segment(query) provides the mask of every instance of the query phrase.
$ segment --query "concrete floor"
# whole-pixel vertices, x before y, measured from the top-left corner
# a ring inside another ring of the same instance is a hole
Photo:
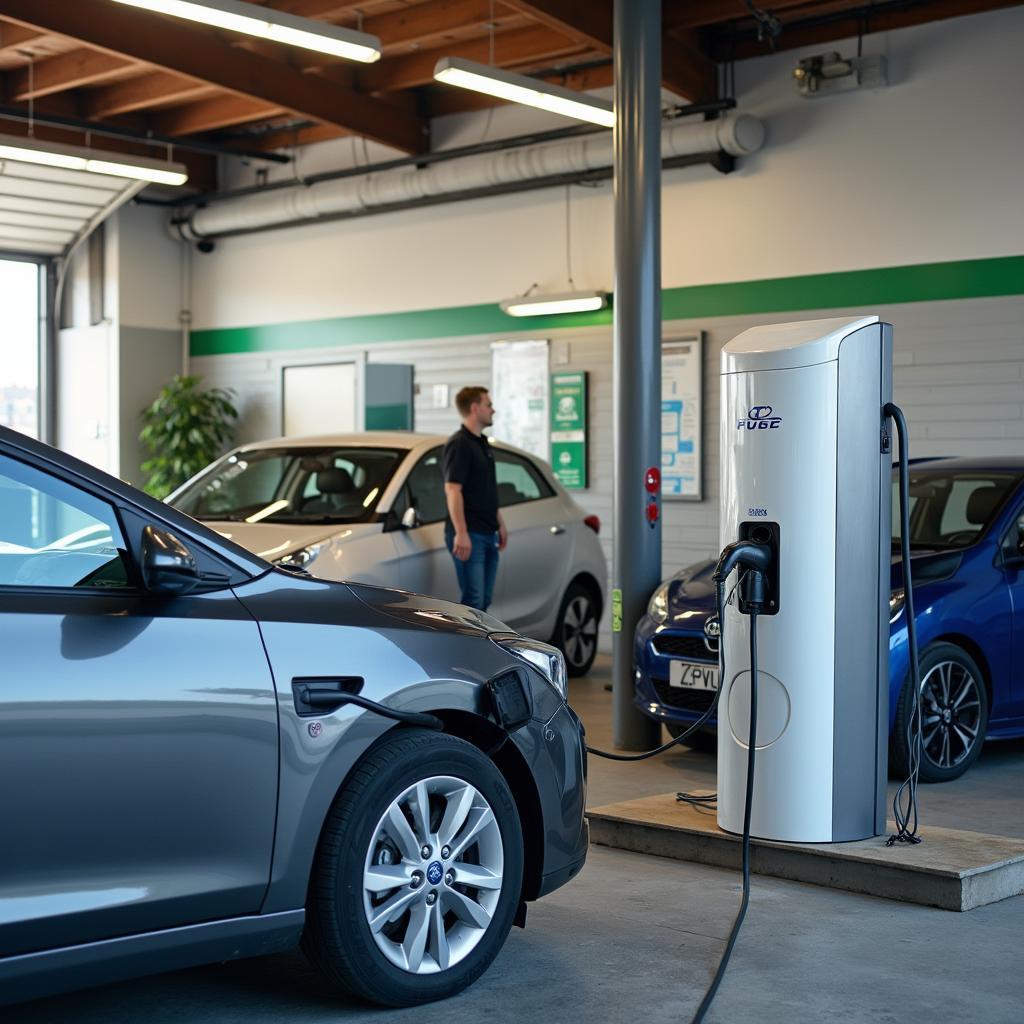
[[[171,1024],[231,1024],[410,1021],[427,1024],[455,1019],[515,1024],[554,1017],[567,1022],[676,1022],[690,1018],[715,968],[739,900],[739,880],[735,872],[594,847],[582,874],[571,884],[530,908],[528,929],[514,931],[489,973],[465,994],[444,1004],[386,1013],[334,998],[298,953],[174,973],[3,1009],[3,1024]],[[961,914],[907,905],[768,878],[755,878],[749,912],[730,969],[707,1021],[756,1021],[760,1024],[837,1021],[870,1024],[933,1020],[1019,1024],[1024,1004],[1024,976],[1017,966],[1024,925],[1024,897]],[[922,790],[922,806],[927,822],[1024,836],[1020,783],[1024,743],[996,745],[961,782]],[[714,786],[713,757],[683,750],[636,766],[591,760],[591,805],[650,793]],[[584,716],[592,745],[610,742],[608,664],[603,659],[591,677],[573,684],[573,701]]]

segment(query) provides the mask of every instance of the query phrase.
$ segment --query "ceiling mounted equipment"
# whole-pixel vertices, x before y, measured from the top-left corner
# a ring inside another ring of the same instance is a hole
[[[31,137],[0,135],[0,160],[40,165],[165,185],[180,186],[188,180],[187,169],[181,164],[75,146],[44,142]]]
[[[555,113],[609,128],[614,127],[615,117],[612,103],[531,77],[456,57],[446,57],[438,61],[434,71],[434,79],[440,82]]]
[[[565,293],[521,296],[501,301],[499,305],[503,312],[511,316],[521,317],[597,311],[607,306],[607,293],[600,291],[574,291]]]
[[[373,63],[380,59],[382,51],[380,39],[376,36],[238,0],[204,0],[200,3],[189,0],[113,0],[121,4],[217,27],[362,63]]]

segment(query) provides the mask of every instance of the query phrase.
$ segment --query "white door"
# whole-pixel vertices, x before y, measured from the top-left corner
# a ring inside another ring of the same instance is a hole
[[[284,367],[283,376],[283,435],[289,437],[351,433],[359,430],[357,372],[355,362]]]

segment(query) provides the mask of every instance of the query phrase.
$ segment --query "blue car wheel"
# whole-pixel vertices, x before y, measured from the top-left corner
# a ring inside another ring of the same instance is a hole
[[[974,660],[961,648],[949,643],[937,643],[927,648],[921,657],[922,758],[920,768],[920,780],[931,783],[946,782],[958,778],[976,761],[981,752],[988,723],[988,698],[983,674]],[[907,728],[913,708],[912,689],[908,679],[903,688],[896,714],[891,745],[891,767],[897,776],[904,777],[909,773],[909,749]]]

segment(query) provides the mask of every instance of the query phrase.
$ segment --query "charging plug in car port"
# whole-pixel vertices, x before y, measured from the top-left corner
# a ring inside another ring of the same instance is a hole
[[[739,540],[769,547],[771,554],[771,561],[768,568],[762,576],[763,592],[760,596],[750,592],[751,580],[745,581],[740,588],[739,610],[743,614],[750,614],[751,604],[757,604],[759,615],[774,615],[778,613],[780,605],[780,527],[778,522],[762,521],[745,521],[739,525]]]

